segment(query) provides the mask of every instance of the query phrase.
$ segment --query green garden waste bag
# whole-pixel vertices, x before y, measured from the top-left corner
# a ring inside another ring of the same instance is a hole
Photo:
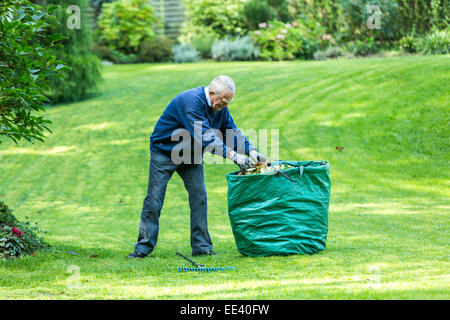
[[[269,173],[247,175],[239,175],[235,172],[226,175],[228,186],[228,211],[231,225],[238,251],[243,255],[255,257],[262,256],[299,254],[312,254],[325,249],[328,230],[328,212],[331,186],[329,174],[329,163],[324,161],[272,161],[272,166],[286,163],[294,168],[276,170]]]

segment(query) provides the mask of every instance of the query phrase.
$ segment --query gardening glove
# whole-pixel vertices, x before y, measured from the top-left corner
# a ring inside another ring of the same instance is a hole
[[[230,159],[236,164],[240,167],[240,171],[243,173],[245,173],[251,166],[251,164],[249,160],[246,156],[234,152],[233,155],[231,155]]]
[[[265,156],[259,153],[254,149],[252,149],[251,151],[250,149],[249,155],[255,162],[259,162],[264,163],[268,162],[270,163],[268,158]]]

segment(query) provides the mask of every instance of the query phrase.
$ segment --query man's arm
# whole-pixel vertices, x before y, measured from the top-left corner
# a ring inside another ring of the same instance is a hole
[[[225,145],[221,139],[210,126],[208,120],[201,113],[194,111],[191,111],[180,114],[180,120],[182,125],[189,133],[193,138],[195,143],[200,144],[204,148],[208,147],[207,150],[213,153],[217,150],[221,151],[223,157],[226,158],[232,149]]]
[[[250,151],[256,149],[242,132],[235,124],[227,108],[225,116],[225,120],[221,130],[224,134],[224,139],[227,146],[231,148],[235,152],[243,154],[249,155]]]
[[[235,158],[234,157],[235,152],[243,153],[242,150],[247,155],[251,157],[255,162],[262,162],[264,163],[269,161],[267,157],[259,153],[255,147],[251,144],[247,138],[242,132],[235,124],[233,119],[227,109],[227,116],[224,127],[226,129],[222,131],[228,132],[226,130],[232,130],[233,136],[233,141],[228,141],[232,138],[226,139],[225,137],[226,145],[234,150],[227,156],[231,159]],[[223,136],[227,137],[227,133]],[[230,145],[231,142],[234,145]]]

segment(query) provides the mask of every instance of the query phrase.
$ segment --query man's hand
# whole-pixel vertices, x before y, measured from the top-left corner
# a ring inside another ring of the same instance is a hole
[[[259,162],[264,163],[269,162],[269,159],[265,156],[259,153],[254,149],[252,149],[251,151],[250,149],[249,155],[255,162]]]
[[[251,165],[249,159],[245,156],[237,153],[233,151],[232,151],[226,156],[229,158],[236,164],[239,166],[242,173],[246,173],[244,172],[251,167]]]

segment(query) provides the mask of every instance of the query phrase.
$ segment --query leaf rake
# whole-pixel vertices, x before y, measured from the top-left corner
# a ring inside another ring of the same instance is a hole
[[[177,250],[176,254],[188,261],[195,266],[195,268],[189,267],[178,267],[178,272],[200,272],[205,273],[214,272],[229,271],[236,270],[236,268],[231,266],[225,267],[204,267],[204,265],[200,264],[199,264],[183,255],[179,252]]]

